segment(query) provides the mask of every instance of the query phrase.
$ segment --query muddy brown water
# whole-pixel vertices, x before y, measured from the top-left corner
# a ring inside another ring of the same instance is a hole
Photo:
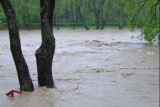
[[[159,48],[155,46],[150,45],[144,41],[140,41],[137,39],[131,39],[132,35],[134,38],[140,34],[138,31],[132,32],[126,29],[122,30],[110,29],[106,29],[102,31],[94,30],[86,31],[81,29],[73,30],[62,29],[58,31],[54,29],[54,33],[56,40],[56,50],[53,63],[53,75],[56,88],[52,89],[47,89],[44,87],[39,88],[37,84],[37,79],[36,60],[34,54],[37,48],[40,46],[41,42],[40,30],[31,30],[33,31],[21,30],[20,33],[21,43],[24,56],[27,62],[30,72],[35,88],[35,92],[24,92],[21,94],[17,94],[12,98],[5,95],[8,91],[14,89],[19,90],[19,87],[16,70],[14,64],[11,54],[9,44],[9,38],[7,30],[0,31],[0,107],[69,107],[159,107]]]

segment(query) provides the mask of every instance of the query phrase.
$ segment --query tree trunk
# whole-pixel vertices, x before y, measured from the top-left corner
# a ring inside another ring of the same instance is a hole
[[[28,23],[28,29],[30,32],[30,15],[28,11],[27,9],[27,11]]]
[[[103,30],[106,24],[106,22],[107,22],[108,18],[107,16],[109,15],[106,13],[104,18],[104,3],[106,2],[104,0],[101,0],[101,17],[102,18],[101,21],[102,21],[101,30]],[[105,19],[104,19],[105,18]]]
[[[107,16],[109,15],[106,14],[105,20],[102,21],[101,31],[102,30],[103,30],[106,25],[107,21],[108,21],[108,17]]]
[[[67,3],[69,2],[66,1],[65,13],[66,19],[66,27],[68,27],[68,7],[67,9],[68,4]]]
[[[96,26],[97,31],[100,27],[99,14],[100,13],[95,13]]]
[[[28,67],[22,53],[20,40],[19,36],[19,32],[18,25],[15,12],[11,4],[10,0],[0,0],[0,2],[2,5],[3,9],[4,9],[8,24],[9,33],[10,41],[10,45],[12,54],[16,67],[19,80],[20,86],[20,90],[25,91],[33,91],[34,89],[32,81],[30,77],[30,76],[29,72]]]
[[[76,6],[76,14],[75,12],[76,16],[76,26],[79,26],[79,22],[78,24],[79,20],[78,8]]]
[[[103,30],[106,25],[107,21],[107,19],[104,19],[106,20],[102,22],[101,30]]]
[[[45,86],[49,88],[54,88],[54,83],[52,75],[52,64],[55,48],[55,39],[53,35],[53,29],[52,25],[53,13],[55,5],[55,0],[40,0],[41,17],[41,27],[42,39],[42,43],[39,49],[35,53],[37,61],[38,78],[39,87],[40,86]]]
[[[56,16],[56,22],[57,30],[59,30],[59,20],[58,16],[59,16],[57,11]]]
[[[57,6],[55,15],[56,17],[56,26],[58,31],[59,29],[59,11],[60,1],[56,1],[58,2],[55,4],[59,5]]]
[[[82,22],[84,27],[85,27],[86,30],[89,30],[88,26],[86,24],[84,17],[81,12],[80,7],[78,5],[77,10],[80,16],[81,22]]]
[[[118,25],[119,29],[123,29],[123,25],[119,24]]]
[[[75,25],[74,12],[73,5],[73,1],[71,0],[71,7],[72,19],[72,23],[73,29],[75,29]]]

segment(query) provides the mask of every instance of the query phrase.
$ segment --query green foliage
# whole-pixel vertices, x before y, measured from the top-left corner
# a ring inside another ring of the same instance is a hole
[[[4,12],[1,6],[0,7],[0,21],[5,22],[6,22],[6,20]]]
[[[74,24],[78,26],[89,26],[89,27],[94,25],[95,26],[97,19],[100,27],[104,22],[104,25],[109,25],[113,23],[114,25],[118,25],[118,23],[121,23],[121,26],[124,22],[125,24],[126,17],[119,17],[121,16],[116,13],[121,10],[121,13],[124,13],[122,8],[125,8],[118,4],[120,3],[121,4],[125,3],[124,0],[56,0],[56,6],[54,12],[53,24],[56,25],[69,27],[73,25]],[[40,5],[38,0],[11,0],[11,1],[16,13],[18,21],[20,25],[32,25],[32,23],[40,23],[40,15],[39,11],[40,9]],[[0,7],[0,20],[3,20],[1,21],[6,22],[4,13],[3,12],[1,6]],[[69,17],[66,16],[69,14],[71,13],[75,16]],[[97,13],[98,17],[95,17]],[[77,9],[80,8],[80,10]],[[64,18],[59,18],[62,17]],[[74,17],[74,21],[73,19]]]
[[[40,23],[40,15],[39,17],[40,13],[39,15],[40,6],[39,1],[35,0],[12,0],[12,4],[16,13],[19,24],[23,24],[26,25],[24,24],[36,23],[34,22]]]
[[[127,1],[128,0],[114,0],[114,5],[113,6],[114,8],[112,10],[113,13],[112,14],[114,19],[118,24],[120,29],[122,29],[126,22],[127,14],[125,12],[125,8]]]
[[[127,2],[126,12],[127,12],[129,17],[128,18],[128,23],[129,27],[133,30],[137,28],[137,27],[141,29],[142,34],[140,36],[146,40],[150,43],[154,43],[155,42],[159,44],[160,44],[160,37],[159,32],[160,32],[159,28],[160,20],[159,16],[160,12],[159,11],[159,7],[160,1],[158,0],[146,0],[142,1],[136,0],[131,0],[133,1],[128,2],[130,1]]]
[[[66,15],[72,13],[72,11],[74,16],[75,25],[80,26],[81,26],[85,25],[90,27],[94,25],[95,26],[97,20],[99,20],[99,26],[102,26],[103,23],[107,26],[115,25],[124,28],[122,27],[126,25],[126,22],[128,22],[128,26],[132,29],[136,29],[138,27],[142,28],[141,29],[142,33],[141,37],[150,42],[151,43],[155,41],[159,41],[159,5],[154,5],[160,0],[145,0],[141,1],[137,0],[56,0],[56,7],[55,7],[53,23],[55,25],[70,27],[72,24],[73,26],[73,20],[70,18],[66,18]],[[11,0],[12,3],[17,15],[18,21],[20,25],[39,25],[40,21],[40,15],[39,11],[40,9],[40,5],[38,0]],[[4,22],[6,22],[4,13],[3,12],[1,6],[0,7],[0,20]],[[79,13],[78,8],[80,8],[80,12]],[[95,17],[97,13],[98,17]],[[128,15],[128,21],[126,20]],[[61,20],[60,17],[64,17]],[[125,13],[127,12],[128,14]]]

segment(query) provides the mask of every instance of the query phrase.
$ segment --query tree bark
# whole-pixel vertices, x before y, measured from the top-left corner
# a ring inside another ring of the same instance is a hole
[[[55,48],[55,39],[53,35],[53,29],[52,25],[53,13],[55,5],[55,0],[40,0],[41,17],[41,27],[42,39],[42,43],[40,47],[36,52],[35,54],[37,61],[38,78],[39,87],[40,86],[45,86],[49,88],[54,88],[54,83],[52,75],[52,64]]]
[[[15,12],[11,4],[10,0],[0,0],[0,2],[2,5],[3,9],[4,9],[8,24],[9,33],[10,41],[10,45],[13,58],[15,63],[18,76],[19,80],[20,88],[20,90],[25,91],[33,91],[34,89],[32,81],[30,77],[30,76],[29,72],[28,67],[22,53],[20,40],[19,35],[19,31],[18,24]]]

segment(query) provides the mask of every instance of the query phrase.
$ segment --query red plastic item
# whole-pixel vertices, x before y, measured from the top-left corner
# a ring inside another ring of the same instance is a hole
[[[11,97],[14,97],[14,92],[17,93],[22,94],[22,91],[12,90],[6,94],[7,96],[11,95]]]

